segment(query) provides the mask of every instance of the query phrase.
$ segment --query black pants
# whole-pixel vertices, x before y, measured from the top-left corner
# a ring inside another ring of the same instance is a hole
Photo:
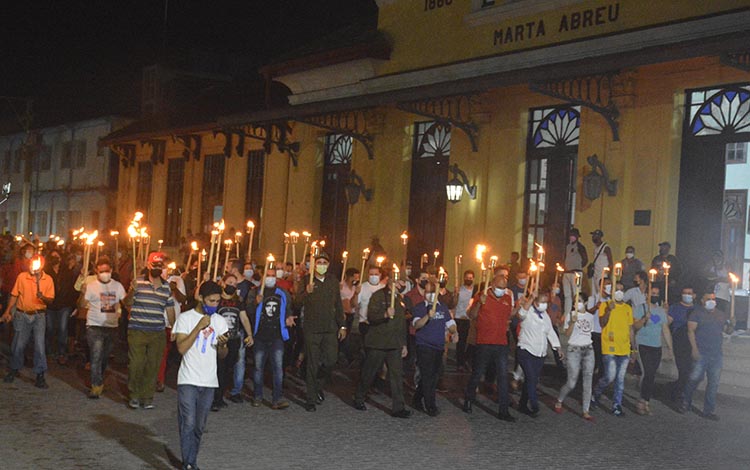
[[[401,349],[381,349],[367,348],[364,362],[362,367],[360,381],[357,387],[355,396],[355,400],[359,402],[363,402],[376,376],[380,370],[384,362],[387,366],[392,400],[392,412],[398,412],[404,409],[403,378],[403,361],[401,357]]]
[[[416,345],[417,366],[419,367],[419,382],[414,397],[414,402],[421,402],[423,399],[426,410],[433,410],[437,408],[436,403],[436,391],[437,383],[442,362],[443,351],[425,346]]]
[[[687,326],[676,330],[672,333],[673,341],[673,348],[675,359],[675,363],[678,370],[678,378],[673,384],[673,388],[671,394],[672,401],[681,400],[690,375],[693,361],[692,362],[691,348],[687,332]]]
[[[456,319],[457,329],[459,337],[458,343],[456,345],[456,363],[457,367],[464,367],[467,361],[467,342],[470,325],[470,320],[467,318],[459,318],[461,319]]]
[[[662,353],[662,349],[659,347],[654,347],[642,345],[638,346],[643,374],[641,381],[641,399],[648,401],[650,400],[653,394],[656,373],[661,361]]]
[[[500,409],[501,414],[507,412],[510,401],[507,372],[508,362],[507,364],[509,348],[507,345],[476,345],[474,367],[465,392],[465,399],[472,402],[476,397],[476,389],[482,376],[489,364],[493,364],[498,373],[496,374]]]
[[[601,333],[592,332],[591,334],[595,357],[595,364],[594,371],[596,375],[597,371],[601,375],[603,371],[602,364],[602,352]],[[598,322],[598,317],[593,320]]]
[[[238,359],[239,355],[239,348],[243,345],[240,338],[230,339],[227,343],[228,349],[227,355],[224,359],[217,357],[217,371],[219,386],[214,393],[214,401],[218,401],[223,398],[227,387],[233,387],[233,376],[234,366]]]

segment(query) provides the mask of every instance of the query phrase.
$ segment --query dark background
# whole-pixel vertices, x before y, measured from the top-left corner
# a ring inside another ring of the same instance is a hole
[[[253,80],[258,67],[344,28],[375,27],[377,19],[377,7],[374,0],[150,0],[100,0],[96,1],[66,0],[51,1],[31,0],[11,0],[4,3],[0,12],[0,96],[30,97],[34,99],[34,127],[109,114],[137,115],[139,104],[141,68],[168,56],[190,54],[191,60],[206,70]],[[0,100],[0,123],[7,125],[15,120],[15,113],[23,108],[23,103]],[[165,2],[167,6],[167,19],[165,24]]]

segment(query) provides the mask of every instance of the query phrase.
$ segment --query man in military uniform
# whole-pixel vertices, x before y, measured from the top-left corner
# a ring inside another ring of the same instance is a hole
[[[301,288],[296,301],[303,307],[305,339],[304,346],[306,365],[306,397],[305,410],[312,412],[316,410],[316,405],[322,404],[325,398],[322,388],[322,382],[327,381],[337,360],[338,352],[338,341],[344,340],[347,333],[344,314],[337,277],[329,272],[329,256],[321,251],[316,257],[312,272],[313,282],[306,281]]]
[[[386,287],[373,293],[368,305],[367,316],[369,327],[365,340],[366,355],[354,400],[354,406],[357,410],[366,411],[364,399],[376,375],[381,368],[384,361],[387,367],[393,404],[392,409],[392,417],[408,418],[412,413],[405,408],[403,390],[403,369],[402,364],[403,358],[407,356],[405,311],[401,296],[397,294],[393,309],[390,305],[392,284],[388,286],[386,278]],[[394,288],[404,290],[406,284],[402,281],[397,281]]]

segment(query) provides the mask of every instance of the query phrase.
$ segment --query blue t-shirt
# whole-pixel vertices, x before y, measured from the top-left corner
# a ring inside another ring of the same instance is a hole
[[[431,319],[420,329],[416,330],[416,346],[423,346],[442,351],[445,346],[446,331],[455,323],[451,317],[449,309],[445,304],[438,302],[435,317]],[[413,325],[422,317],[427,316],[432,306],[426,302],[421,302],[412,309]]]
[[[636,340],[637,344],[657,348],[662,346],[661,341],[661,334],[663,326],[668,321],[666,313],[662,307],[652,305],[650,318],[645,325],[636,333]],[[633,309],[633,315],[635,320],[640,320],[644,315],[643,309]]]
[[[704,356],[715,357],[722,355],[723,330],[727,321],[727,316],[723,311],[716,309],[711,312],[706,311],[702,306],[698,306],[690,318],[690,322],[698,323],[695,333],[697,346],[700,354]]]
[[[686,306],[681,303],[677,303],[669,306],[669,316],[672,317],[673,321],[670,327],[672,333],[681,329],[687,327],[688,319],[695,308],[695,305]]]

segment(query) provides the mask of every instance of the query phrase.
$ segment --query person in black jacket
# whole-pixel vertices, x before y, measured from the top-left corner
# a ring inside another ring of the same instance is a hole
[[[412,414],[405,407],[403,388],[403,358],[407,356],[405,310],[401,296],[397,293],[395,297],[394,307],[391,307],[391,291],[394,287],[398,290],[404,290],[406,285],[403,281],[397,281],[373,293],[368,305],[367,313],[369,326],[368,332],[364,339],[366,351],[365,359],[362,367],[361,376],[354,399],[354,406],[357,410],[366,411],[365,397],[383,363],[387,366],[392,399],[392,417],[407,418]]]

